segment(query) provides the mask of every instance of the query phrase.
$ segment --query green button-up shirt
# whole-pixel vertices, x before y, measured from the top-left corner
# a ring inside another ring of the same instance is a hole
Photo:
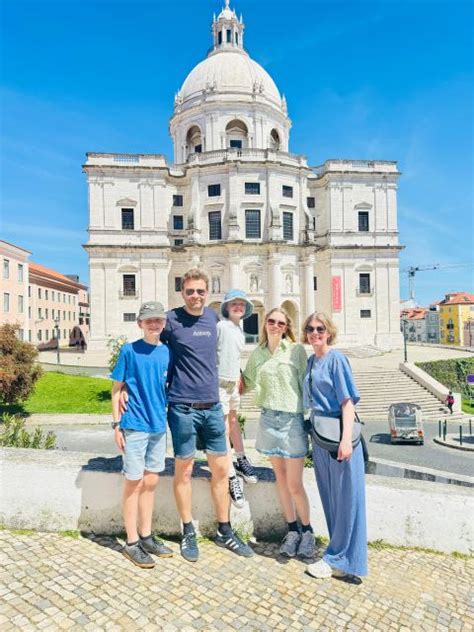
[[[273,355],[267,347],[258,346],[250,356],[243,374],[246,390],[251,390],[255,388],[255,402],[257,406],[274,410],[296,413],[303,413],[302,391],[307,362],[307,355],[303,345],[283,339]]]

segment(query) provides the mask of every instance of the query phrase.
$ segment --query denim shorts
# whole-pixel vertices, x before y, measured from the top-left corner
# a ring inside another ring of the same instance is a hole
[[[302,413],[291,413],[263,408],[259,422],[255,447],[260,452],[268,456],[288,458],[301,458],[307,455],[309,446],[308,437],[304,424],[304,418]]]
[[[126,479],[131,480],[139,480],[143,477],[145,470],[149,472],[156,473],[162,472],[165,468],[166,444],[166,432],[158,433],[150,433],[128,429],[122,429],[125,440],[125,444],[123,456],[123,473]]]
[[[196,409],[184,404],[170,403],[168,409],[168,420],[171,433],[175,458],[186,459],[195,457],[197,441],[199,442],[199,449],[207,450],[206,452],[217,456],[227,454],[227,448],[224,417],[221,404],[216,402],[210,409]]]

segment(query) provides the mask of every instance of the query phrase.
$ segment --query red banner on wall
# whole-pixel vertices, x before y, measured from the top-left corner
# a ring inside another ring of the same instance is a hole
[[[341,276],[332,276],[332,307],[333,311],[340,311],[342,308],[342,291]]]

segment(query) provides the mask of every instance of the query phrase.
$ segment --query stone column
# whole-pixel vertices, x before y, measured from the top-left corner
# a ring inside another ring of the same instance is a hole
[[[233,253],[228,256],[229,270],[229,279],[230,287],[226,289],[228,289],[241,287],[242,285],[240,282],[240,258],[238,253]],[[243,287],[240,289],[244,289]]]
[[[310,254],[303,262],[304,270],[304,307],[305,311],[303,319],[315,311],[314,288],[313,282],[314,272],[314,255]]]
[[[280,255],[276,253],[272,253],[269,257],[268,262],[268,275],[267,277],[269,281],[268,294],[269,305],[267,307],[270,309],[281,305],[281,268],[280,270],[281,259]]]

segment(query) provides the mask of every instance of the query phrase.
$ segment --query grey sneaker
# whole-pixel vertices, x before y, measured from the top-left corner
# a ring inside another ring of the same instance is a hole
[[[290,558],[295,557],[301,540],[301,534],[296,531],[289,531],[285,537],[282,542],[279,550],[280,554]]]
[[[315,540],[314,533],[310,531],[304,531],[301,536],[301,540],[298,547],[297,555],[306,558],[313,558],[315,554],[316,547],[315,546]]]
[[[142,568],[152,568],[155,566],[155,562],[151,556],[143,549],[140,543],[129,545],[126,543],[122,550],[122,554],[133,563],[138,566]]]
[[[199,557],[199,551],[198,547],[196,533],[192,531],[191,533],[183,534],[180,546],[181,555],[189,562],[196,562]]]
[[[162,541],[153,535],[148,538],[142,538],[140,535],[140,544],[143,549],[147,552],[155,555],[159,557],[173,557],[173,552],[170,548],[165,545],[163,541]]]
[[[254,552],[252,548],[247,544],[242,541],[234,532],[228,535],[222,535],[218,530],[217,532],[215,542],[218,546],[228,549],[240,556],[249,558],[254,556]]]

